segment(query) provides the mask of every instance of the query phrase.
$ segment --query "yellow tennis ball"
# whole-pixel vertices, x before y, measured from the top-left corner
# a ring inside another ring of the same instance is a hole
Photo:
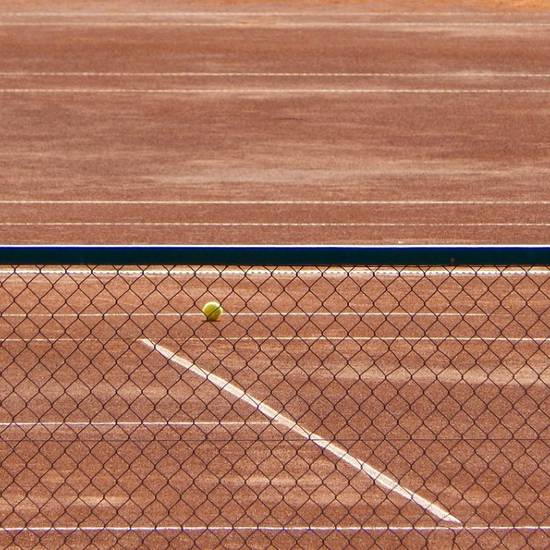
[[[208,321],[216,321],[220,318],[223,313],[223,309],[220,303],[215,301],[206,303],[203,307],[202,310]]]

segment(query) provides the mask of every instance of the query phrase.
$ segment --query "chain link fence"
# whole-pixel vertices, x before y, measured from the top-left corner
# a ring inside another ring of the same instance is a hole
[[[543,548],[549,546],[550,460],[550,270],[540,265],[506,265],[481,265],[498,258],[478,252],[474,266],[449,254],[449,265],[398,265],[403,255],[379,265],[363,250],[355,262],[323,264],[323,250],[293,253],[277,265],[239,265],[239,249],[229,251],[237,260],[220,265],[184,265],[197,257],[181,248],[178,265],[164,265],[161,251],[157,265],[85,265],[94,255],[81,248],[73,265],[44,265],[44,254],[38,254],[36,263],[4,264],[0,270],[0,546],[18,548],[169,548],[317,548],[372,547]],[[226,310],[217,322],[208,322],[200,308],[214,299]],[[136,249],[130,259],[134,261],[148,256]],[[213,261],[222,254],[201,252]]]

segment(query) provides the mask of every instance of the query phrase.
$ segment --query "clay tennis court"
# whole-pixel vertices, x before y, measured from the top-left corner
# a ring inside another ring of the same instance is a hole
[[[2,496],[4,545],[57,547],[63,543],[78,547],[111,545],[163,547],[270,546],[406,546],[487,544],[519,547],[534,541],[536,548],[546,540],[548,443],[546,402],[548,346],[547,269],[471,270],[313,269],[193,269],[182,266],[175,269],[49,268],[18,268],[2,272],[2,419],[4,486]],[[211,296],[222,300],[228,312],[220,323],[204,323],[198,304]]]
[[[548,242],[548,147],[550,72],[548,68],[550,15],[545,2],[400,3],[360,2],[225,3],[123,2],[97,3],[20,2],[9,0],[0,7],[1,50],[0,85],[4,133],[2,233],[8,242],[233,243],[425,243]]]
[[[548,270],[544,267],[477,268],[361,267],[352,268],[201,266],[3,266],[0,273],[1,456],[0,545],[7,547],[278,547],[546,547],[549,533],[548,362]],[[31,2],[8,0],[0,6],[0,106],[2,121],[2,243],[133,244],[284,244],[545,243],[549,240],[550,12],[545,2],[388,2],[185,2]],[[204,322],[199,306],[212,297],[221,301],[227,313],[215,324]]]

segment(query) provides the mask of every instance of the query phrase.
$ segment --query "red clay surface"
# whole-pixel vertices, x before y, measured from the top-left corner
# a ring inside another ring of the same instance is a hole
[[[350,274],[220,274],[207,270],[199,275],[62,274],[54,267],[47,273],[0,274],[0,547],[292,548],[397,548],[544,548],[549,546],[550,454],[548,433],[549,281],[547,272],[420,274],[354,272]],[[315,1],[273,2],[137,2],[5,0],[0,7],[0,114],[2,119],[0,240],[11,243],[467,243],[549,242],[550,176],[550,9],[543,1],[411,2]],[[241,389],[456,516],[460,525],[443,520],[396,494],[248,404],[147,347],[144,337]],[[218,324],[204,324],[198,307],[212,297],[222,301],[227,313]]]
[[[190,2],[183,9],[178,2],[24,2],[7,1],[0,7],[0,86],[3,127],[1,229],[3,242],[138,243],[508,243],[545,243],[550,235],[548,176],[550,172],[549,96],[550,12],[546,2],[400,2],[269,2]],[[139,204],[135,201],[164,201],[160,204]]]
[[[322,273],[310,268],[298,273],[230,270],[220,273],[204,267],[197,275],[183,265],[168,278],[158,267],[138,277],[134,269],[117,275],[107,267],[93,275],[80,266],[64,274],[53,266],[42,275],[31,268],[2,274],[0,334],[0,400],[2,494],[0,500],[3,545],[58,547],[62,543],[76,547],[218,547],[363,547],[375,544],[380,548],[437,546],[544,547],[548,541],[549,462],[548,429],[548,276],[545,270],[527,271],[517,269],[497,276],[492,270],[427,273],[356,270]],[[421,507],[375,484],[369,476],[354,469],[258,409],[147,347],[143,338],[158,343],[207,372],[233,384],[270,407],[437,504],[460,520],[458,525],[433,516]],[[204,323],[199,307],[212,297],[221,300],[228,311],[219,323]]]

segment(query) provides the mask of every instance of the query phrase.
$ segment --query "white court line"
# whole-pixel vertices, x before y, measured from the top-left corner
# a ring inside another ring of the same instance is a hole
[[[404,525],[393,525],[370,526],[357,525],[349,526],[327,525],[303,525],[295,526],[273,525],[255,525],[241,526],[219,525],[188,526],[184,525],[116,526],[82,526],[78,525],[70,526],[50,526],[40,526],[0,527],[0,532],[9,532],[13,533],[22,532],[99,532],[103,531],[112,532],[200,532],[209,531],[238,532],[247,531],[302,532],[310,531],[331,532],[385,532],[389,531],[396,532],[410,532],[421,531],[425,532],[440,531],[468,532],[487,531],[507,532],[512,531],[550,531],[550,525],[430,525],[426,526]]]
[[[93,427],[100,428],[123,427],[173,427],[177,428],[184,427],[202,427],[217,426],[222,427],[254,425],[271,425],[270,421],[140,421],[132,422],[128,421],[108,422],[86,421],[78,422],[72,421],[14,422],[0,422],[0,428],[18,427],[23,428],[43,427],[48,428],[58,428],[62,427],[77,428]]]
[[[494,78],[550,78],[550,73],[493,72],[458,72],[419,73],[385,72],[236,72],[191,72],[187,71],[179,72],[58,72],[27,72],[23,71],[7,72],[0,71],[0,77],[29,76],[29,77],[42,76],[48,77],[67,76],[92,77],[292,77],[331,78],[340,77],[344,78],[355,77],[376,77],[409,78],[455,77],[466,78],[477,78],[481,77]]]
[[[152,350],[157,352],[169,361],[178,365],[193,373],[193,374],[210,382],[221,390],[242,401],[264,415],[271,420],[283,425],[306,440],[314,443],[322,449],[328,452],[357,470],[369,476],[378,485],[402,497],[415,503],[429,513],[442,520],[460,524],[459,520],[435,503],[400,485],[395,480],[363,461],[356,458],[337,445],[306,429],[290,418],[277,411],[266,404],[227,380],[194,364],[166,348],[143,337],[140,342]]]
[[[265,317],[322,317],[324,316],[333,318],[349,316],[356,317],[383,316],[383,317],[398,316],[403,316],[412,318],[421,316],[440,317],[450,316],[455,317],[487,317],[495,315],[493,312],[487,313],[477,313],[473,312],[459,313],[441,313],[421,312],[417,313],[399,312],[353,312],[347,311],[334,313],[329,312],[245,312],[234,314],[226,311],[223,315],[231,318],[252,317],[256,318]],[[142,317],[173,317],[177,318],[196,317],[204,318],[204,313],[154,312],[123,312],[111,313],[107,312],[101,313],[84,313],[80,312],[68,313],[38,313],[30,312],[28,313],[0,313],[0,319],[7,318],[26,318],[30,319],[37,318],[98,318],[121,317],[125,318]]]
[[[517,18],[522,13],[514,12],[491,12],[473,11],[469,12],[451,11],[446,12],[412,11],[391,12],[377,11],[362,11],[358,12],[348,11],[308,11],[304,12],[290,11],[210,11],[146,12],[83,12],[79,11],[65,12],[54,12],[20,11],[18,12],[0,12],[0,17],[124,17],[128,18],[135,17],[239,17],[247,16],[260,17],[352,17],[392,17],[413,16],[417,17],[428,16],[448,16],[452,17],[461,16],[474,17],[478,16],[483,17],[487,16],[512,17]],[[549,12],[529,12],[528,16],[547,16]]]
[[[111,200],[49,199],[0,199],[0,204],[11,205],[164,205],[168,206],[187,205],[310,205],[348,206],[359,205],[396,205],[400,206],[435,205],[529,205],[533,206],[540,205],[550,205],[550,200],[425,200],[311,200],[307,199],[285,200],[219,200],[215,199],[201,200],[129,200],[115,199]]]
[[[179,340],[169,337],[169,341],[181,344],[192,341],[216,343],[250,341],[272,341],[276,342],[287,341],[312,341],[340,342],[344,341],[359,342],[424,342],[481,342],[485,343],[496,342],[519,343],[523,342],[538,343],[545,343],[550,342],[550,337],[509,337],[501,336],[497,337],[467,336],[455,336],[451,335],[438,337],[434,336],[386,336],[302,336],[298,335],[288,336],[251,336],[229,337],[221,335],[217,337],[184,337]],[[52,338],[33,338],[10,337],[6,338],[0,338],[0,342],[50,343],[65,342],[83,342],[87,341],[104,342],[101,338],[95,337],[72,338],[68,337]],[[124,341],[123,337],[117,337],[117,341]],[[107,340],[112,343],[113,338]],[[258,317],[264,316],[258,313]]]
[[[29,21],[4,21],[0,20],[0,27],[75,27],[118,28],[122,27],[171,28],[246,28],[250,29],[257,28],[354,28],[464,28],[472,27],[478,28],[550,28],[550,22],[541,22],[527,21],[521,22],[513,21],[467,21],[461,22],[421,21],[363,21],[345,22],[341,21],[293,22],[283,20],[275,21],[256,21],[198,22],[192,22],[180,21],[176,22],[110,21],[47,21],[43,22]]]
[[[17,283],[19,279],[8,279],[15,275],[22,278],[26,276],[77,276],[98,278],[119,276],[129,278],[152,277],[212,277],[222,279],[232,277],[272,277],[321,278],[342,277],[346,278],[363,277],[371,278],[434,277],[497,277],[542,276],[547,277],[550,273],[550,269],[509,269],[505,267],[501,269],[470,269],[449,267],[449,269],[428,269],[424,270],[406,269],[401,270],[383,269],[352,269],[302,270],[284,270],[280,269],[266,270],[252,268],[248,270],[242,269],[200,270],[167,269],[121,270],[94,269],[82,270],[70,269],[30,268],[0,269],[0,277],[7,277],[9,282]]]
[[[26,269],[22,268],[8,269],[0,269],[0,277],[5,277],[8,282],[17,283],[22,277],[49,276],[88,277],[92,276],[98,279],[105,277],[111,278],[117,276],[128,278],[153,277],[178,277],[226,279],[232,277],[237,277],[241,279],[253,277],[335,278],[404,278],[411,277],[415,278],[446,277],[452,278],[457,277],[498,277],[539,276],[548,277],[550,273],[549,269],[540,269],[526,268],[522,270],[514,269],[462,269],[449,267],[449,270],[421,270],[407,269],[399,270],[383,269],[329,270],[325,271],[299,270],[294,271],[277,269],[264,271],[259,269],[241,270],[193,270],[114,270],[97,269],[91,270],[57,269]],[[32,283],[40,283],[44,281],[33,279]],[[16,274],[18,278],[13,279]]]
[[[13,279],[12,276],[16,275],[21,278],[26,277],[33,277],[38,275],[47,276],[89,277],[93,275],[94,279],[101,280],[102,276],[111,278],[115,276],[137,279],[141,277],[182,277],[228,279],[235,276],[240,279],[252,277],[293,277],[305,279],[310,277],[327,279],[334,278],[348,278],[352,279],[361,277],[381,279],[393,278],[424,277],[428,279],[432,277],[522,277],[526,276],[535,277],[546,277],[550,276],[550,270],[534,269],[500,271],[490,270],[453,271],[451,266],[448,271],[443,270],[433,271],[408,270],[398,271],[381,270],[363,271],[337,271],[321,273],[277,270],[263,272],[257,271],[237,271],[187,272],[175,270],[165,272],[159,271],[139,271],[133,272],[96,270],[87,272],[83,271],[63,270],[55,271],[50,269],[38,270],[0,270],[0,277],[6,277],[7,283],[16,283],[20,279]],[[38,280],[34,278],[31,283],[43,283],[44,279]],[[49,285],[52,281],[47,281]]]
[[[268,276],[319,277],[364,275],[371,276],[375,274],[392,276],[408,274],[419,275],[440,274],[449,274],[449,271],[416,271],[404,270],[400,271],[394,270],[345,269],[309,270],[298,269],[294,271],[277,269],[272,270],[252,268],[248,270],[240,269],[203,270],[169,269],[149,269],[139,270],[123,269],[119,270],[99,269],[59,269],[45,268],[41,269],[35,268],[15,268],[11,269],[0,269],[0,276],[8,276],[17,275],[21,276],[46,275],[88,276],[93,275],[97,277],[106,276],[140,277],[173,276],[206,277],[213,277],[220,278],[232,276],[242,277],[247,276]],[[550,270],[538,270],[543,274],[550,274]],[[465,274],[472,275],[476,272],[465,270]],[[525,274],[527,271],[517,271],[517,274]],[[500,274],[500,271],[492,271],[491,274]]]
[[[87,227],[95,226],[100,227],[550,227],[550,222],[439,222],[417,222],[413,223],[409,222],[216,222],[211,222],[1,222],[0,226],[15,227],[78,227],[82,226]]]
[[[264,95],[268,94],[287,95],[298,94],[302,95],[313,94],[333,95],[346,94],[412,94],[445,95],[460,94],[464,95],[487,94],[550,94],[550,89],[442,89],[433,88],[419,89],[396,89],[354,88],[350,89],[318,88],[304,89],[266,88],[227,88],[167,89],[111,88],[107,89],[81,88],[0,88],[0,94],[104,94],[144,94],[151,95],[156,94],[165,95],[228,94]]]

